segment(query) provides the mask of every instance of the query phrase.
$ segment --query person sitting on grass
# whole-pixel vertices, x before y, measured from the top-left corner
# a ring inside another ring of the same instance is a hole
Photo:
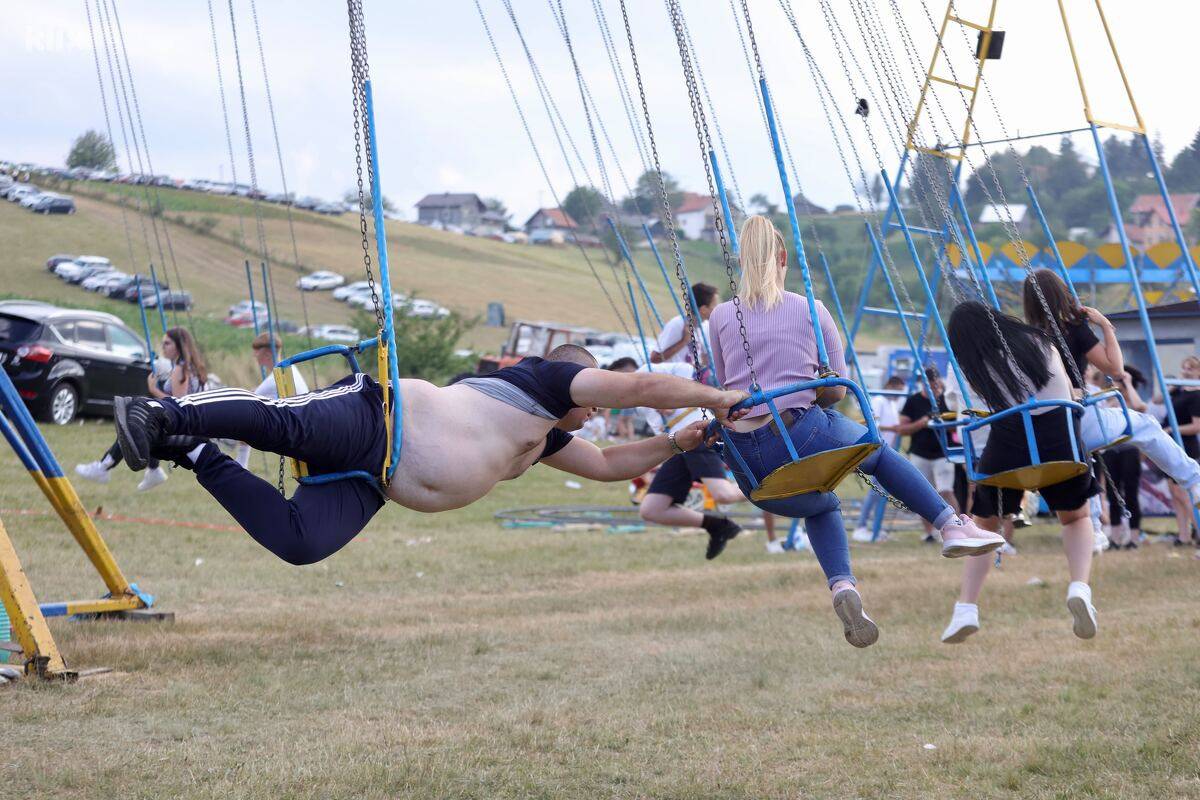
[[[598,407],[708,407],[723,418],[747,393],[722,390],[670,375],[599,370],[592,355],[579,345],[558,346],[544,359],[533,357],[486,376],[467,378],[445,388],[417,379],[401,379],[397,394],[402,406],[402,448],[396,474],[382,491],[378,481],[345,479],[299,485],[291,499],[226,456],[208,439],[227,438],[307,463],[310,475],[360,471],[380,477],[390,445],[379,383],[364,374],[351,375],[321,391],[272,401],[242,389],[223,389],[178,399],[116,398],[115,411],[119,442],[127,464],[135,471],[156,457],[194,471],[199,482],[255,540],[286,562],[298,565],[317,562],[337,551],[355,537],[388,499],[419,512],[439,512],[467,506],[486,495],[499,481],[517,478],[537,462],[586,478],[604,481],[630,480],[672,456],[699,447],[704,435],[704,423],[633,443],[601,449],[572,435]]]
[[[816,310],[820,328],[814,330],[807,297],[786,290],[787,250],[782,236],[767,217],[756,215],[747,218],[741,230],[741,276],[737,300],[723,302],[711,313],[711,343],[716,377],[727,387],[748,388],[754,381],[767,390],[813,379],[819,371],[817,335],[824,339],[830,367],[840,375],[847,371],[841,337],[828,310],[818,301]],[[740,454],[742,463],[732,457],[732,448],[726,447],[723,455],[744,494],[752,493],[751,477],[759,481],[792,459],[784,439],[786,435],[800,458],[861,442],[868,429],[832,408],[845,396],[846,387],[831,387],[819,393],[810,389],[775,399],[783,425],[779,426],[764,404],[751,409],[748,417],[731,423],[728,438]],[[848,543],[838,497],[832,492],[809,492],[784,499],[753,501],[762,511],[805,520],[809,542],[823,569],[836,615],[842,621],[846,640],[855,647],[870,647],[878,638],[878,626],[865,614],[851,566]],[[879,447],[860,464],[860,471],[873,476],[882,488],[941,532],[943,556],[953,557],[989,552],[1005,543],[1001,536],[977,528],[969,519],[961,518],[913,466],[892,448]],[[754,348],[756,379],[747,362],[745,340]]]
[[[973,300],[957,305],[948,323],[949,340],[970,388],[994,413],[1026,403],[1027,399],[1071,401],[1073,390],[1063,358],[1047,333]],[[1093,531],[1088,501],[1101,490],[1091,470],[1037,490],[1048,507],[1059,519],[1070,578],[1066,601],[1076,637],[1090,639],[1097,634],[1097,621],[1089,582],[1093,551]],[[997,474],[1029,465],[1031,457],[1022,414],[1002,418],[988,427],[987,443],[980,455],[978,469],[983,474]],[[1042,462],[1078,460],[1068,426],[1074,427],[1074,442],[1082,441],[1079,417],[1064,407],[1046,406],[1031,410],[1031,426]],[[942,636],[943,643],[958,643],[979,630],[978,597],[991,567],[991,558],[976,555],[966,561],[958,603]],[[1024,494],[1020,489],[999,488],[981,484],[974,487],[971,512],[979,526],[998,531],[1002,515],[1018,510]],[[1004,354],[1010,353],[1015,363],[1003,363]]]

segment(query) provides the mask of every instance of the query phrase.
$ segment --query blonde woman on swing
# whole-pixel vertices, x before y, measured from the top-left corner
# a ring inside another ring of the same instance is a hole
[[[747,218],[741,230],[741,280],[737,293],[759,385],[765,391],[818,377],[817,335],[823,336],[831,368],[840,375],[847,375],[842,340],[828,311],[818,300],[817,309],[821,330],[813,330],[806,296],[785,290],[788,261],[784,239],[769,219],[758,215]],[[857,647],[868,647],[878,639],[878,626],[865,614],[851,567],[847,537],[836,494],[815,492],[780,500],[753,501],[764,512],[805,520],[809,542],[822,567],[847,641]],[[859,466],[887,491],[943,534],[943,556],[956,557],[986,553],[1002,546],[1004,538],[975,526],[968,517],[959,517],[917,469],[896,451],[882,446]],[[867,428],[832,409],[845,395],[845,387],[834,387],[817,394],[811,389],[780,397],[775,401],[793,444],[801,457],[853,444],[866,436]],[[727,425],[727,434],[758,481],[792,459],[766,405],[751,408],[746,417]],[[749,390],[751,382],[734,302],[720,304],[710,316],[710,334],[717,379],[729,389]],[[743,491],[749,496],[753,485],[726,447],[725,459]]]

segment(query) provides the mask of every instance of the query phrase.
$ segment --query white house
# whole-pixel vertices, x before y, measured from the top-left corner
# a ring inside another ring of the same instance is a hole
[[[685,192],[679,205],[673,212],[674,220],[677,228],[683,232],[684,238],[691,240],[702,240],[715,241],[715,214],[712,196]]]

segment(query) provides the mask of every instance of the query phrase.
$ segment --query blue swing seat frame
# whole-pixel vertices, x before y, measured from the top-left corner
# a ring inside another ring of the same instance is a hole
[[[732,412],[766,404],[788,452],[791,461],[778,467],[760,481],[731,440],[726,429],[716,421],[710,423],[709,434],[719,428],[723,444],[751,485],[750,499],[755,500],[776,500],[814,492],[831,492],[851,472],[883,444],[866,393],[858,384],[851,380],[835,376],[827,376],[766,391],[754,386],[748,398],[733,407]],[[804,456],[799,455],[775,403],[776,398],[807,390],[819,391],[835,387],[844,387],[853,395],[862,412],[867,431],[860,440],[849,445]]]
[[[1090,469],[1087,458],[1075,429],[1074,415],[1084,413],[1084,406],[1079,402],[1064,400],[1032,400],[1014,407],[990,414],[963,426],[963,446],[968,480],[979,484],[1001,488],[1034,491],[1082,475]],[[1030,457],[1030,464],[997,473],[984,473],[978,469],[980,454],[976,453],[974,443],[970,434],[1013,416],[1020,416]],[[1033,411],[1044,408],[1060,408],[1069,411],[1066,423],[1073,460],[1042,461],[1033,428]]]

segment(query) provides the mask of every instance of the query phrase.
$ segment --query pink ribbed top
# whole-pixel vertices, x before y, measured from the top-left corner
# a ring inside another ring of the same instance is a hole
[[[817,348],[807,300],[803,295],[786,291],[781,302],[767,312],[741,305],[758,383],[765,391],[817,377],[818,364]],[[725,388],[748,390],[751,382],[733,302],[727,301],[717,306],[709,320],[711,345],[716,375]],[[830,366],[839,376],[848,377],[842,341],[832,317],[822,302],[817,300],[817,310]],[[777,409],[808,407],[814,401],[815,392],[808,390],[777,398]],[[768,413],[765,404],[751,409],[750,417]]]

